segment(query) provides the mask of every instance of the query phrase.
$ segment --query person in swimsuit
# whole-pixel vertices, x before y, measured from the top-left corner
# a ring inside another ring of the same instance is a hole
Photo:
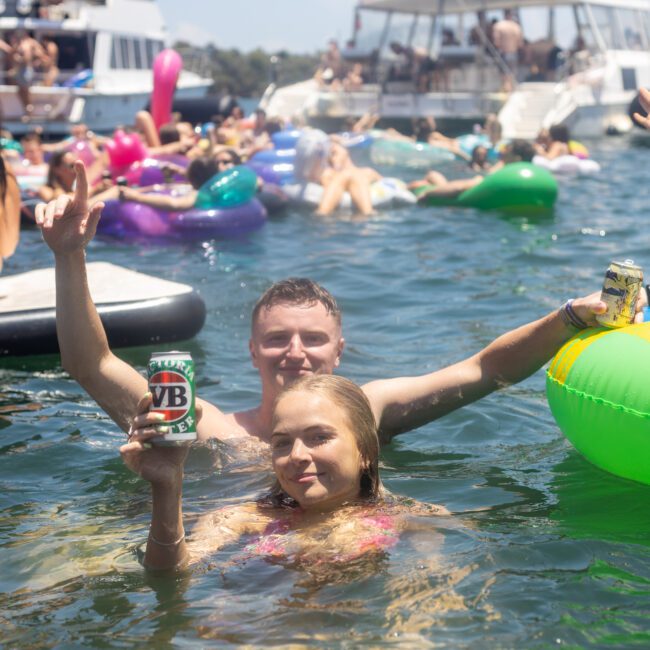
[[[272,414],[271,452],[276,483],[269,493],[255,501],[224,508],[202,516],[187,540],[182,515],[182,491],[183,465],[189,447],[155,446],[155,438],[161,435],[160,420],[151,412],[137,414],[127,443],[120,448],[121,456],[128,467],[152,485],[152,514],[144,561],[145,567],[153,569],[169,569],[195,562],[224,546],[237,542],[243,536],[250,535],[246,549],[249,554],[288,558],[303,562],[349,561],[367,553],[382,552],[397,543],[402,522],[400,516],[413,511],[390,499],[381,484],[378,465],[379,443],[374,415],[365,393],[350,380],[332,375],[305,376],[283,390],[275,402]],[[417,514],[449,515],[448,511],[440,506],[421,504]],[[151,396],[146,394],[142,402],[150,404]]]
[[[334,138],[330,138],[326,165],[317,171],[313,180],[322,185],[324,191],[316,213],[322,216],[326,216],[332,213],[338,207],[345,192],[349,193],[354,205],[360,213],[365,216],[373,214],[374,210],[370,190],[371,185],[375,182],[381,180],[382,176],[375,170],[369,167],[358,167],[352,161],[347,149]]]

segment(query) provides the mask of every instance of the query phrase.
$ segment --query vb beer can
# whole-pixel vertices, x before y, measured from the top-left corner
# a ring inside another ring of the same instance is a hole
[[[161,438],[155,440],[156,444],[167,445],[176,445],[196,440],[194,361],[188,352],[171,351],[153,353],[148,365],[148,374],[149,390],[152,396],[152,412],[163,413],[166,419],[160,423],[168,428],[168,432]]]
[[[601,300],[607,304],[607,311],[596,316],[596,320],[603,326],[614,328],[626,326],[633,322],[634,318],[637,299],[643,282],[643,272],[640,266],[634,264],[633,260],[628,259],[623,262],[613,261],[609,266],[606,272],[601,295]]]

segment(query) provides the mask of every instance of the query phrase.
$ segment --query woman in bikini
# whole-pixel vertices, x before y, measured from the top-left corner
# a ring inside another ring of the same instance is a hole
[[[162,434],[156,414],[148,411],[152,396],[145,395],[138,408],[129,440],[120,450],[123,460],[130,469],[151,483],[153,499],[151,523],[144,558],[145,567],[153,569],[170,569],[196,562],[225,546],[246,538],[245,552],[250,555],[283,558],[303,563],[346,562],[369,553],[380,553],[397,543],[408,513],[446,515],[449,511],[439,506],[422,504],[406,506],[386,493],[381,484],[378,467],[379,445],[375,420],[365,394],[351,381],[335,375],[313,375],[301,379],[283,391],[275,403],[271,441],[271,453],[276,482],[271,491],[256,501],[228,507],[202,516],[186,538],[181,495],[184,463],[189,448],[151,445],[151,439]]]

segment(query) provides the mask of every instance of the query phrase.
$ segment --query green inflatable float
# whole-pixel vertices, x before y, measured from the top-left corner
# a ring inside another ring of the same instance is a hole
[[[551,411],[563,433],[577,449],[593,464],[616,475],[650,485],[650,362],[650,323],[646,322],[617,329],[591,328],[582,331],[567,342],[554,357],[547,372],[547,397]]]
[[[501,169],[486,176],[481,183],[455,197],[428,196],[423,203],[432,206],[450,206],[469,207],[484,210],[497,210],[510,213],[525,214],[545,213],[551,210],[557,198],[558,187],[555,177],[547,170],[526,162],[509,163]],[[413,191],[418,196],[436,186],[423,186]]]

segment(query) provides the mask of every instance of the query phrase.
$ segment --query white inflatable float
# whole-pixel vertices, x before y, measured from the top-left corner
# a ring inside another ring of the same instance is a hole
[[[599,164],[594,160],[571,155],[565,155],[552,159],[548,159],[543,156],[537,155],[532,160],[533,164],[544,168],[555,174],[565,175],[591,175],[600,172],[601,168]]]
[[[371,185],[370,192],[373,207],[386,207],[390,205],[400,205],[414,204],[417,200],[414,194],[409,191],[405,183],[401,179],[385,177]],[[282,189],[288,195],[291,202],[305,206],[316,207],[320,204],[324,191],[323,187],[319,184],[311,182],[284,185]],[[345,209],[351,208],[353,204],[350,196],[346,191],[338,207]]]
[[[319,183],[313,182],[309,179],[318,178],[323,169],[327,166],[331,143],[328,135],[316,128],[304,131],[296,143],[296,151],[294,169],[294,175],[297,182],[284,184],[282,188],[293,204],[314,207],[319,206],[325,189]],[[381,207],[393,204],[416,204],[416,196],[409,191],[405,183],[401,179],[385,177],[371,185],[370,189],[371,199],[373,207]],[[345,192],[338,207],[345,209],[351,208],[353,204],[351,197]]]

